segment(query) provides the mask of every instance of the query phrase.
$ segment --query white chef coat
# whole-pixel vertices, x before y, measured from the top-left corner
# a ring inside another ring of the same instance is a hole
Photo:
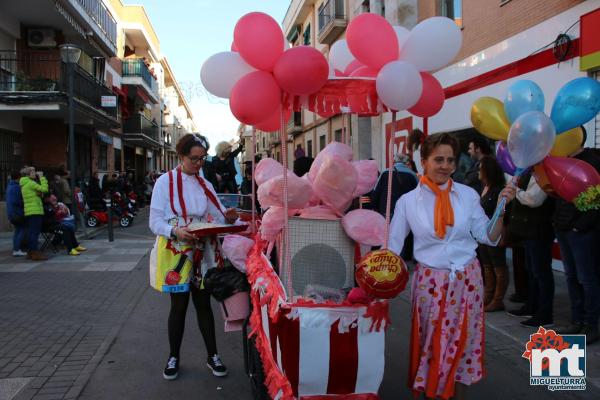
[[[420,263],[432,268],[450,270],[453,274],[457,271],[462,271],[476,256],[477,242],[493,246],[497,245],[499,239],[493,243],[488,237],[487,230],[489,221],[480,204],[480,197],[475,190],[465,185],[453,182],[450,192],[450,199],[454,213],[454,226],[446,226],[446,235],[442,240],[436,236],[434,226],[434,208],[436,197],[430,188],[421,183],[413,190],[402,196],[396,203],[394,214],[390,227],[389,248],[397,254],[401,253],[406,237],[411,230],[414,236],[414,258]],[[439,187],[443,190],[448,186],[446,184]]]

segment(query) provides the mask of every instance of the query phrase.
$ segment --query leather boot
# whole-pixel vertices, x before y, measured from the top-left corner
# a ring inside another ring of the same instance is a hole
[[[484,312],[491,312],[503,310],[505,309],[503,301],[508,285],[508,271],[507,267],[501,267],[499,268],[494,268],[496,285],[495,286],[495,290],[492,301],[484,308]]]
[[[48,257],[36,250],[37,251],[32,251],[30,252],[31,256],[30,259],[33,261],[43,261],[48,260]]]
[[[487,265],[483,264],[484,274],[484,306],[487,306],[493,299],[496,286],[496,279],[492,265]]]

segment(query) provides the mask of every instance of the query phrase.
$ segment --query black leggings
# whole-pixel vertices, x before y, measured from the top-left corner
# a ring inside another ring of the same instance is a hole
[[[210,356],[217,354],[217,350],[214,319],[210,301],[210,294],[205,290],[200,290],[190,284],[192,300],[196,310],[197,321],[206,346],[207,354]],[[188,292],[183,293],[171,293],[171,307],[168,322],[168,329],[170,348],[170,356],[180,358],[180,351],[185,325],[186,313],[190,296]]]

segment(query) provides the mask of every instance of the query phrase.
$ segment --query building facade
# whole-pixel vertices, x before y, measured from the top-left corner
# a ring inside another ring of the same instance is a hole
[[[328,143],[335,140],[344,140],[353,147],[355,159],[373,158],[379,161],[381,169],[386,166],[387,147],[392,139],[396,151],[408,152],[406,145],[408,133],[415,128],[423,129],[430,134],[443,131],[456,132],[465,147],[469,137],[475,134],[470,121],[470,109],[474,100],[482,96],[493,96],[503,100],[507,89],[515,80],[532,79],[540,85],[546,97],[546,111],[548,115],[557,91],[567,82],[581,76],[600,77],[596,63],[598,47],[591,38],[598,33],[593,28],[596,17],[592,13],[600,7],[600,0],[348,0],[292,0],[282,24],[284,33],[291,45],[311,45],[327,56],[331,45],[336,41],[344,38],[347,24],[357,15],[366,11],[384,16],[393,25],[401,25],[411,30],[419,21],[438,15],[450,17],[462,28],[463,45],[452,65],[433,73],[445,89],[446,99],[443,109],[436,115],[426,120],[411,115],[407,112],[398,112],[396,125],[392,128],[391,113],[362,118],[352,115],[339,115],[329,118],[322,118],[306,110],[295,114],[288,125],[288,148],[291,154],[299,143],[312,158]],[[588,146],[600,147],[600,119],[587,124]],[[581,31],[581,20],[587,15],[591,29]],[[272,155],[281,151],[279,139],[274,139]],[[587,55],[588,62],[582,64],[580,54]],[[587,36],[588,47],[582,46]]]
[[[4,192],[10,171],[29,164],[50,174],[61,169],[71,170],[79,183],[88,181],[94,172],[100,176],[118,171],[128,171],[135,180],[141,180],[147,171],[166,169],[175,163],[173,146],[179,134],[196,130],[192,115],[166,59],[161,55],[158,38],[142,6],[125,6],[121,0],[64,0],[50,1],[26,0],[15,2],[0,1],[0,230],[9,228],[3,210]],[[79,60],[73,69],[75,152],[75,166],[68,165],[68,67],[61,59],[59,45],[68,43],[73,44],[81,49]]]

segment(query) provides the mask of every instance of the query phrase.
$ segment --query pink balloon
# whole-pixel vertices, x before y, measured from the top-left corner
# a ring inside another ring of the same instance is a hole
[[[379,72],[379,70],[367,66],[363,66],[354,70],[350,75],[350,77],[371,77],[376,78]]]
[[[357,186],[353,195],[353,197],[361,196],[373,190],[377,181],[379,171],[378,170],[378,165],[377,161],[373,160],[360,160],[358,161],[353,161],[352,164],[357,173],[358,178],[357,182]]]
[[[327,81],[329,74],[329,65],[324,55],[313,47],[305,46],[298,46],[286,50],[277,61],[273,71],[275,78],[280,86],[284,91],[294,95],[308,95],[317,92]]]
[[[270,242],[274,241],[279,233],[283,228],[285,219],[285,215],[283,207],[273,206],[268,209],[262,217],[260,231],[262,239]],[[288,209],[288,216],[293,216],[298,211],[293,209]]]
[[[313,184],[313,189],[316,195],[328,206],[338,213],[343,214],[349,206],[352,201],[357,182],[357,173],[350,162],[336,155],[331,155],[326,157]]]
[[[280,105],[276,111],[269,117],[265,120],[259,123],[254,125],[255,128],[261,130],[265,132],[273,132],[281,130],[281,112],[282,106]],[[283,119],[285,126],[290,119],[291,113],[291,109],[285,109]]]
[[[271,74],[263,71],[256,71],[248,74],[243,77],[233,86],[230,97],[230,108],[234,116],[241,122],[248,125],[254,125],[268,119],[277,109],[281,100],[280,89],[275,80]]]
[[[347,235],[355,241],[361,244],[372,246],[379,246],[383,245],[385,225],[385,218],[380,214],[372,210],[358,209],[348,212],[342,219],[342,225]]]
[[[438,113],[444,105],[445,95],[444,91],[440,83],[434,76],[427,72],[420,72],[423,84],[422,94],[420,98],[414,106],[408,109],[409,112],[418,117],[430,117]]]
[[[348,26],[346,33],[346,39],[350,50],[354,56],[364,64],[378,70],[389,62],[398,59],[399,55],[399,48],[397,36],[393,28],[386,19],[379,15],[370,13],[363,13],[354,18]]]
[[[343,72],[344,75],[342,76],[349,76],[357,69],[364,67],[364,64],[357,60],[353,60],[345,69]]]
[[[237,23],[234,30],[234,45],[247,63],[260,70],[268,71],[272,71],[284,48],[284,38],[279,24],[270,16],[264,13],[258,12],[252,12],[243,16]]]
[[[600,185],[600,175],[593,166],[579,159],[561,157],[547,156],[542,163],[543,167],[552,187],[560,197],[570,202],[574,201],[577,196],[591,186]]]

